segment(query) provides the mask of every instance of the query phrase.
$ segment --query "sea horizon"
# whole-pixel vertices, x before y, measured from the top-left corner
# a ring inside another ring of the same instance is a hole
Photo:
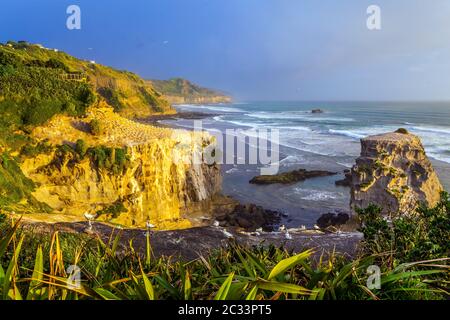
[[[226,104],[180,104],[175,107],[181,112],[199,112],[209,114],[202,121],[203,128],[211,130],[220,130],[223,135],[226,129],[252,130],[257,129],[280,129],[280,172],[302,168],[310,170],[326,170],[338,172],[336,176],[318,178],[286,186],[253,186],[247,182],[258,173],[258,166],[230,164],[222,164],[223,184],[224,193],[244,202],[253,202],[268,208],[285,212],[290,216],[285,221],[288,226],[296,227],[300,225],[313,226],[320,215],[329,212],[349,211],[350,188],[335,185],[335,181],[343,178],[343,171],[351,168],[360,152],[360,139],[370,135],[392,132],[402,127],[419,136],[445,188],[450,189],[450,123],[446,125],[445,120],[450,118],[450,102],[434,104],[430,106],[430,102],[361,102],[261,101],[257,102],[245,101]],[[193,127],[193,119],[166,120],[164,123],[187,129]],[[324,113],[312,114],[310,110],[320,108]],[[427,106],[424,111],[423,104]]]

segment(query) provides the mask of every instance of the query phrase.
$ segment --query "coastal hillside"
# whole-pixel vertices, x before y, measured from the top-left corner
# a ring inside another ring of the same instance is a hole
[[[150,84],[131,72],[117,70],[88,61],[80,60],[65,53],[24,42],[16,43],[10,42],[0,47],[0,211],[38,217],[43,215],[43,221],[84,220],[84,214],[88,213],[100,220],[131,226],[143,226],[149,220],[158,227],[165,228],[189,227],[189,221],[183,217],[189,206],[208,199],[220,190],[220,173],[217,165],[192,166],[192,154],[213,143],[211,137],[179,130],[159,128],[137,123],[130,118],[175,112],[170,105]],[[174,162],[174,157],[183,161]]]
[[[151,80],[149,81],[157,91],[161,92],[168,101],[173,104],[193,104],[216,103],[232,103],[232,98],[219,91],[201,87],[187,80],[180,78],[174,78],[167,80]]]
[[[141,116],[147,116],[154,113],[171,112],[171,107],[150,84],[135,74],[127,71],[121,71],[90,61],[81,60],[59,50],[46,48],[41,45],[31,44],[22,41],[18,43],[12,42],[0,46],[0,100],[5,108],[4,104],[16,104],[15,109],[19,109],[21,120],[27,123],[36,124],[43,123],[56,113],[64,113],[72,115],[82,115],[88,105],[92,104],[97,96],[105,100],[120,114],[127,117]],[[29,108],[29,104],[34,106]]]

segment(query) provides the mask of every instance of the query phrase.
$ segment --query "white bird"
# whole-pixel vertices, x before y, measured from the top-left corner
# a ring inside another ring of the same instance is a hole
[[[279,231],[285,231],[286,229],[285,225],[281,225],[279,228]]]
[[[156,226],[152,224],[148,221],[146,223],[146,227],[149,229],[155,228]]]
[[[305,225],[301,225],[300,228],[300,230],[306,230],[306,226]]]
[[[285,238],[285,239],[290,240],[292,240],[292,237],[288,231],[286,229]]]
[[[85,211],[84,216],[88,221],[88,228],[85,230],[88,232],[92,232],[93,228],[93,221],[97,216],[97,214],[91,214]]]
[[[228,238],[234,238],[234,236],[225,229],[221,231],[223,232],[223,234]]]
[[[90,221],[95,220],[93,219],[97,218],[97,214],[91,214],[87,212],[85,212],[84,215],[85,218]]]
[[[256,232],[261,233],[263,232],[263,228],[262,227],[257,229],[256,228]]]
[[[314,229],[319,230],[320,230],[320,227],[316,225],[314,225]]]
[[[220,225],[219,221],[215,220],[213,223],[214,228],[215,227],[219,227]]]

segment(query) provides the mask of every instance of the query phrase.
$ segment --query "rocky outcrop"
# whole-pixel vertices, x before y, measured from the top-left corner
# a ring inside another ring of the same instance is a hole
[[[308,171],[304,169],[299,169],[293,171],[281,173],[274,175],[264,175],[256,176],[249,181],[249,183],[263,185],[279,183],[282,184],[286,184],[293,183],[305,180],[310,178],[327,176],[336,174],[335,172],[323,171],[318,170]]]
[[[317,226],[321,229],[327,229],[331,227],[333,227],[337,228],[342,225],[343,225],[348,222],[350,218],[349,214],[342,212],[338,212],[340,213],[328,213],[321,215],[317,221]]]
[[[430,206],[434,205],[440,200],[440,193],[443,188],[427,156],[419,138],[403,129],[396,132],[370,136],[361,140],[361,155],[356,160],[356,164],[352,169],[351,194],[351,207],[365,208],[372,203],[381,207],[386,215],[398,213],[403,214],[412,214],[420,202]]]
[[[232,210],[217,212],[215,215],[215,219],[219,221],[219,225],[223,227],[238,227],[248,231],[254,231],[260,228],[265,231],[270,232],[276,230],[281,221],[283,214],[277,211],[264,209],[263,207],[252,204],[235,204]]]
[[[346,169],[344,172],[344,179],[339,180],[335,181],[335,185],[338,186],[346,187],[350,187],[352,182],[352,175],[351,170]]]

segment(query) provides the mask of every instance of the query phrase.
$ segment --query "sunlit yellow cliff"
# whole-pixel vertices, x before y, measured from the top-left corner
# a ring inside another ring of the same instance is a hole
[[[191,226],[185,214],[193,203],[207,200],[219,191],[221,183],[218,165],[194,164],[194,155],[201,157],[202,149],[214,142],[207,134],[153,127],[122,118],[104,103],[90,109],[87,117],[80,120],[60,115],[53,118],[47,125],[36,128],[32,134],[35,139],[46,140],[53,145],[74,144],[79,139],[83,139],[88,146],[100,145],[110,147],[125,148],[129,163],[122,172],[112,172],[107,169],[97,167],[89,157],[76,161],[71,153],[62,155],[56,151],[24,160],[21,165],[22,170],[26,176],[37,182],[38,186],[33,194],[37,200],[48,204],[57,213],[81,217],[86,212],[98,212],[118,203],[122,203],[126,210],[115,216],[108,214],[99,216],[99,220],[106,220],[128,226],[143,226],[148,219],[160,228],[186,227]],[[97,136],[85,129],[93,119],[102,123],[104,134]]]

